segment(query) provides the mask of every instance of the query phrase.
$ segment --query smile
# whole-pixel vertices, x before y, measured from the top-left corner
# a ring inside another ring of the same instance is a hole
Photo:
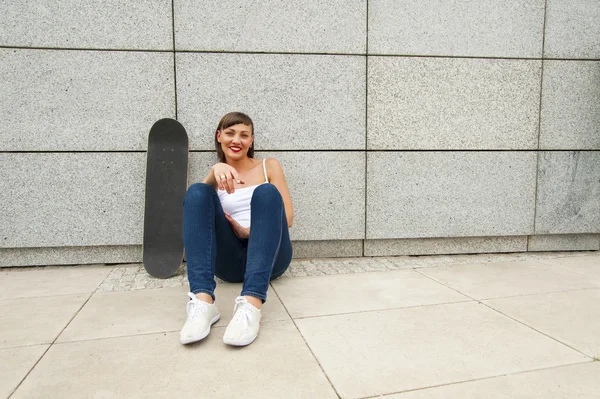
[[[233,147],[229,147],[231,151],[232,150],[234,152],[239,152],[241,151],[241,147],[231,146]]]

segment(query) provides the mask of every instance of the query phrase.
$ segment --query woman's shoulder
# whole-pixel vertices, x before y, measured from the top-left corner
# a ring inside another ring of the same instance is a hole
[[[269,157],[270,158],[265,158],[260,162],[265,162],[265,163],[268,169],[269,168],[281,169],[281,165],[277,159]]]
[[[269,157],[270,158],[265,158],[260,162],[264,162],[268,178],[271,180],[273,176],[274,177],[283,174],[283,170],[281,165],[277,159]]]

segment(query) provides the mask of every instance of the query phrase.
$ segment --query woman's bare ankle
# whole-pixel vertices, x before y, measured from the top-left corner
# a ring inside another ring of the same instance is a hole
[[[256,308],[259,309],[262,307],[263,303],[261,299],[251,296],[245,296],[246,300],[252,305]]]
[[[196,298],[201,301],[211,304],[215,303],[211,295],[203,292],[201,292],[196,294],[195,293]]]

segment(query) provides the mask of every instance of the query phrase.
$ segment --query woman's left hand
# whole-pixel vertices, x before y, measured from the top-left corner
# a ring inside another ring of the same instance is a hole
[[[243,239],[247,239],[249,237],[250,229],[250,227],[246,228],[240,225],[236,220],[232,218],[230,214],[226,212],[224,212],[225,216],[229,223],[233,231],[236,236]]]

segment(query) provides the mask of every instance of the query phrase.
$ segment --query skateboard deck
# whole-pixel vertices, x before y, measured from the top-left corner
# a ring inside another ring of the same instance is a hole
[[[148,273],[159,278],[167,278],[173,275],[181,265],[183,258],[183,203],[187,187],[188,158],[189,148],[188,136],[182,125],[175,120],[166,118],[158,121],[151,128],[148,139],[144,224],[143,239],[143,264]]]

